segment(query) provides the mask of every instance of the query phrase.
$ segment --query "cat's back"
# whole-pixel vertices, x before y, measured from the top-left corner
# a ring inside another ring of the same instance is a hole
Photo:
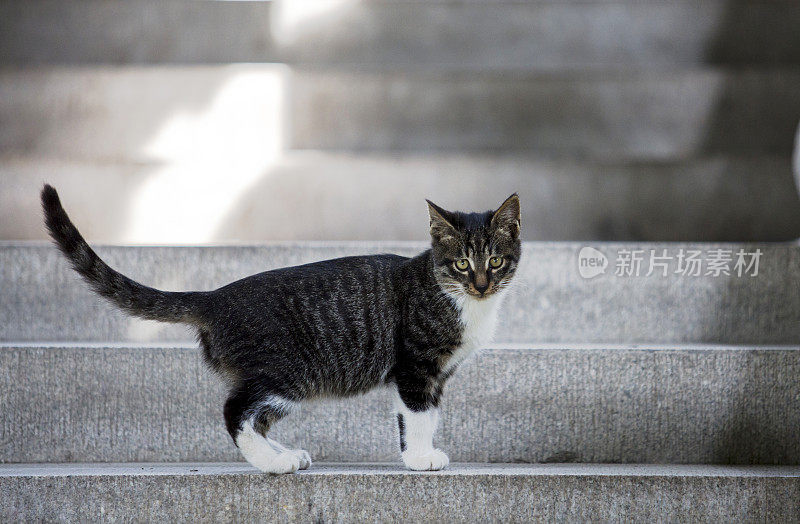
[[[392,254],[349,256],[271,270],[249,276],[224,286],[213,292],[220,298],[246,299],[263,296],[271,299],[285,297],[297,297],[311,293],[318,298],[331,297],[331,294],[375,291],[374,286],[382,287],[392,286],[396,268],[409,258]],[[275,297],[278,292],[282,297]]]

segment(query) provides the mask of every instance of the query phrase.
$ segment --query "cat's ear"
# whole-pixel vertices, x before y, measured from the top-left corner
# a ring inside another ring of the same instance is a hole
[[[519,197],[515,192],[504,201],[502,205],[493,213],[491,220],[491,227],[496,233],[507,234],[514,240],[519,239],[521,221]]]
[[[455,237],[457,232],[452,222],[453,214],[430,201],[426,199],[428,206],[430,221],[430,233],[433,239],[440,242],[450,237]]]

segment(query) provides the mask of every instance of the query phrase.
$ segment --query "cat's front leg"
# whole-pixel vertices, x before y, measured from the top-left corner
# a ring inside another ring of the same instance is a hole
[[[395,403],[400,439],[401,456],[404,463],[409,469],[420,471],[444,469],[449,463],[449,458],[444,452],[433,447],[433,436],[438,426],[440,416],[438,405],[438,397],[432,398],[430,394],[425,394],[421,391],[409,390],[398,384],[398,391]]]

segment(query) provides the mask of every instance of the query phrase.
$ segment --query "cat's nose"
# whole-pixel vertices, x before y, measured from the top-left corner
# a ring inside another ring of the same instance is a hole
[[[482,295],[488,289],[489,285],[488,275],[482,271],[476,271],[473,281],[474,288]]]

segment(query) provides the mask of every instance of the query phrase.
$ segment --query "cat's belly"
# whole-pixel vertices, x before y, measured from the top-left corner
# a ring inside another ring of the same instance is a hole
[[[315,375],[315,386],[308,391],[310,397],[324,396],[347,397],[365,393],[384,383],[387,376],[394,363],[394,348],[381,346],[367,346],[355,344],[336,347],[328,346],[321,359],[309,366]]]
[[[322,373],[318,379],[316,391],[309,391],[308,400],[328,397],[343,398],[361,395],[381,386],[385,385],[385,381],[390,369],[388,365],[384,367],[376,368],[365,366],[353,367],[348,374],[336,373]]]

